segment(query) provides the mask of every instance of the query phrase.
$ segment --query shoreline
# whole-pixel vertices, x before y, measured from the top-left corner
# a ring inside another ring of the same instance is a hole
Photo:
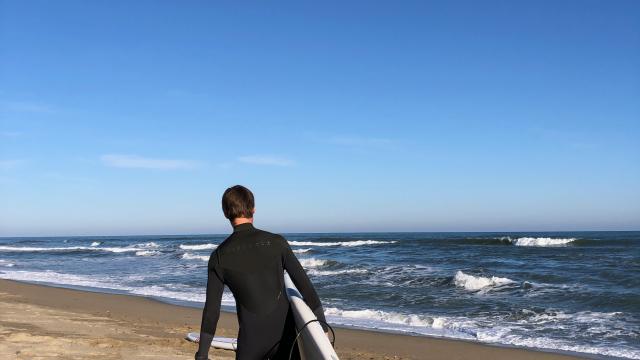
[[[0,357],[19,359],[37,358],[37,351],[58,353],[61,359],[76,359],[78,355],[72,355],[75,347],[83,355],[79,358],[97,358],[132,359],[141,356],[139,352],[156,354],[156,358],[193,358],[197,345],[184,339],[186,333],[199,331],[201,312],[200,308],[174,304],[143,296],[74,289],[52,285],[0,279]],[[334,326],[336,333],[336,350],[341,359],[533,359],[565,360],[603,358],[587,354],[571,354],[462,340],[339,326]],[[236,337],[238,326],[235,312],[221,312],[216,335]],[[230,351],[212,349],[211,356],[233,359],[235,354]],[[78,316],[82,317],[83,321],[71,324]],[[38,338],[37,344],[30,343],[29,338]],[[48,322],[36,314],[45,314]]]

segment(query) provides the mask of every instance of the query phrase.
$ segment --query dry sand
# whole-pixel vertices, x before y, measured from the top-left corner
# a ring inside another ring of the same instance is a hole
[[[146,298],[123,295],[97,293],[0,280],[0,359],[192,359],[197,345],[184,339],[185,333],[199,330],[201,310],[168,304]],[[492,346],[469,342],[392,334],[343,328],[335,330],[337,338],[336,349],[341,359],[452,359],[530,359],[543,360],[578,359],[571,356],[519,349]],[[234,313],[221,313],[217,335],[235,337],[237,333],[237,321]],[[212,350],[209,356],[213,359],[234,359],[234,352],[222,350]]]

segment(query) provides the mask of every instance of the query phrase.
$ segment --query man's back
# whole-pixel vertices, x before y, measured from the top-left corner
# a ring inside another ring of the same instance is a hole
[[[287,358],[295,334],[288,301],[284,289],[283,270],[287,271],[310,307],[320,320],[325,320],[321,303],[306,274],[285,239],[281,236],[257,229],[249,222],[234,226],[234,231],[211,255],[208,266],[207,299],[203,313],[201,332],[201,343],[197,358],[206,358],[208,347],[214,334],[219,314],[221,295],[226,284],[235,296],[240,329],[238,336],[238,344],[237,359],[263,359],[270,355],[272,359]]]

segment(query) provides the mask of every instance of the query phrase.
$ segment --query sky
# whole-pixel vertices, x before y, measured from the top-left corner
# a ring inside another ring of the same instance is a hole
[[[640,230],[640,2],[636,1],[278,1],[0,1],[0,236],[167,234],[229,233],[230,228],[219,207],[222,192],[237,183],[251,188],[256,198],[255,226],[278,232],[482,231]]]

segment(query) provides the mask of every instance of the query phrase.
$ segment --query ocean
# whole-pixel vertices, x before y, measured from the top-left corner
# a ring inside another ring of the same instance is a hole
[[[578,353],[595,358],[621,358],[640,359],[640,232],[562,232],[558,233],[358,233],[284,234],[315,286],[322,300],[328,320],[331,324],[403,333],[461,339],[493,344]],[[182,236],[145,236],[0,238],[0,278],[42,283],[65,287],[150,297],[177,304],[202,307],[205,298],[206,266],[210,254],[227,235],[186,235]],[[235,302],[227,290],[223,297],[223,308],[233,311]]]

